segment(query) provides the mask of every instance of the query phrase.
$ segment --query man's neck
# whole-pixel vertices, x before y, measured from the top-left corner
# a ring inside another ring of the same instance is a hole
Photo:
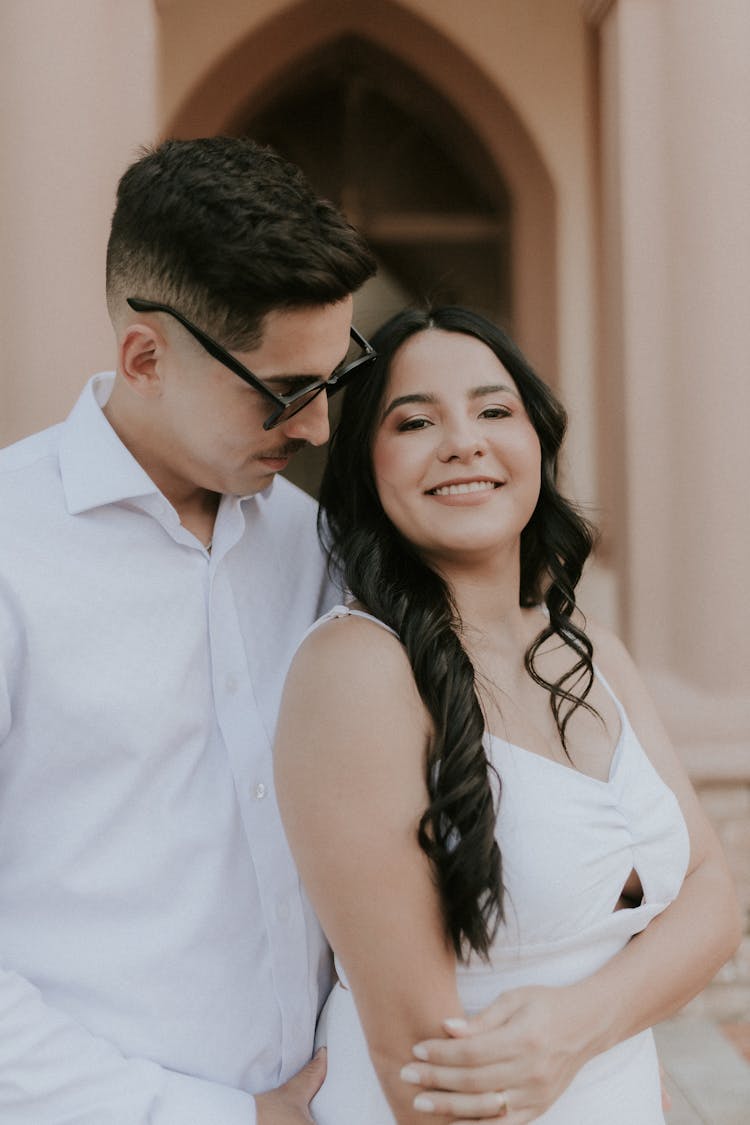
[[[180,504],[173,503],[177,511],[182,525],[207,547],[211,545],[213,537],[215,521],[221,499],[220,493],[208,492],[202,490]]]
[[[149,431],[145,418],[132,419],[127,398],[123,400],[116,380],[110,399],[103,408],[103,413],[123,443],[177,512],[181,524],[206,546],[212,543],[214,525],[221,498],[220,494],[190,483],[184,476],[174,471],[161,453],[153,453],[159,444],[154,434]]]

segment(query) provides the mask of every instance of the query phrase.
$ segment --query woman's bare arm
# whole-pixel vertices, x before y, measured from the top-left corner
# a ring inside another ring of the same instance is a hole
[[[439,1034],[443,1017],[463,1015],[456,988],[454,958],[445,938],[440,906],[426,858],[416,839],[417,824],[427,802],[423,758],[430,724],[412,679],[410,666],[399,642],[379,626],[351,617],[327,623],[311,634],[295,658],[285,688],[276,743],[276,784],[286,832],[304,883],[331,944],[340,959],[354,993],[374,1065],[399,1125],[415,1125],[425,1117],[411,1106],[417,1090],[400,1080],[399,1072],[415,1040]]]

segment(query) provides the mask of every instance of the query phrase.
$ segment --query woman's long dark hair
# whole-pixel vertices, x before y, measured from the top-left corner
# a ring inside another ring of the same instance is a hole
[[[381,506],[372,472],[371,447],[380,416],[392,358],[408,338],[432,327],[473,336],[487,345],[514,379],[541,446],[541,491],[534,511],[520,538],[520,604],[526,608],[544,603],[549,619],[524,656],[528,674],[550,693],[550,704],[564,749],[567,723],[577,707],[584,706],[593,681],[592,644],[572,619],[575,588],[594,542],[593,530],[557,489],[558,456],[566,426],[566,412],[505,333],[484,318],[460,307],[446,307],[433,310],[405,310],[383,325],[371,340],[378,356],[371,372],[353,382],[345,393],[340,422],[333,437],[321,489],[319,530],[333,569],[356,598],[399,635],[408,655],[419,692],[431,718],[433,728],[425,763],[429,803],[419,823],[419,843],[431,861],[442,902],[446,927],[457,956],[464,960],[471,949],[485,958],[503,915],[502,860],[496,840],[492,773],[483,744],[485,721],[475,685],[475,670],[460,640],[461,625],[450,588],[391,523]],[[573,666],[554,683],[544,679],[534,662],[542,644],[555,634],[572,650]]]

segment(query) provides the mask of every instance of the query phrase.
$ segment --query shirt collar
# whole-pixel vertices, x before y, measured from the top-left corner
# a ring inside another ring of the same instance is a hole
[[[150,496],[161,496],[160,490],[123,443],[102,412],[114,385],[114,372],[105,372],[94,376],[89,380],[75,406],[63,424],[59,450],[60,471],[68,510],[72,516],[103,505]],[[271,499],[275,477],[260,493],[237,498],[241,505],[260,496],[265,500]]]
[[[96,375],[90,379],[69,416],[63,424],[59,450],[60,471],[68,510],[73,515],[104,505],[159,493],[158,488],[122,442],[101,410],[109,398],[114,381],[114,373],[107,372]]]

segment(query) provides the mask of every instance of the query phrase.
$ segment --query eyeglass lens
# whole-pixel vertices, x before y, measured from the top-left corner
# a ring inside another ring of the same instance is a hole
[[[365,351],[356,341],[352,340],[345,360],[333,374],[328,381],[312,385],[308,391],[296,398],[277,414],[272,415],[266,424],[267,428],[274,428],[298,413],[308,405],[316,396],[325,391],[329,398],[340,390],[349,382],[350,378],[368,367],[374,355]]]

